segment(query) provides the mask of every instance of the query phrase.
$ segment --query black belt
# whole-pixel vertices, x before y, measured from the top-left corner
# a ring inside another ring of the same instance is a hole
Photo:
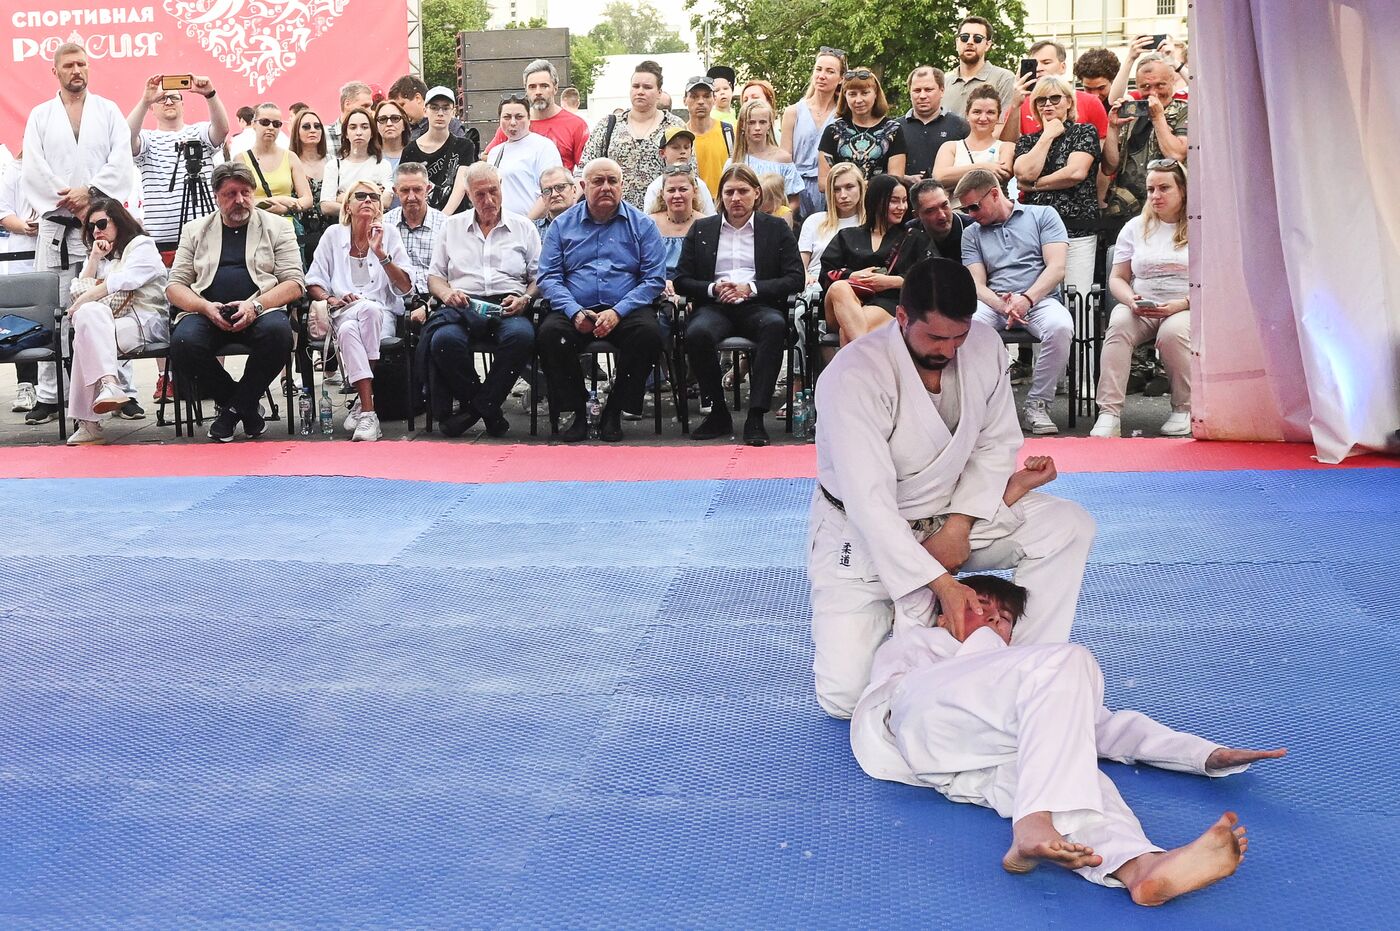
[[[52,215],[44,218],[56,224],[66,228],[59,240],[61,269],[65,270],[69,269],[70,261],[66,230],[71,229],[82,229],[82,221],[75,217],[59,215]]]
[[[845,509],[844,503],[838,498],[832,494],[823,486],[819,485],[820,492],[830,504],[840,511],[844,513]]]

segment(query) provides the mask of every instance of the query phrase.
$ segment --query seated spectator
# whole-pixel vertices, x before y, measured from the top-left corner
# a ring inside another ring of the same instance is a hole
[[[936,157],[944,143],[965,138],[970,133],[970,126],[962,115],[948,112],[943,106],[945,77],[943,71],[928,65],[920,65],[913,70],[908,79],[908,89],[912,106],[900,122],[907,150],[904,180],[911,185],[916,184],[919,180],[932,177]]]
[[[454,118],[455,96],[447,87],[437,86],[428,91],[426,105],[427,130],[413,138],[404,150],[402,160],[425,164],[432,186],[429,205],[450,217],[466,204],[466,167],[476,162],[478,155],[476,145],[471,139],[452,133],[450,127]]]
[[[561,166],[544,170],[540,177],[539,200],[530,213],[542,239],[550,224],[569,208],[576,203],[581,193],[579,186],[570,171]]]
[[[258,198],[254,206],[285,218],[290,227],[295,213],[311,206],[311,191],[300,158],[279,143],[280,131],[283,124],[280,108],[275,104],[265,103],[258,106],[253,125],[256,135],[252,146],[236,158],[249,168],[257,180]]]
[[[536,296],[541,249],[540,236],[533,223],[522,214],[503,210],[502,180],[496,169],[485,162],[468,168],[468,190],[474,209],[446,220],[438,239],[429,276],[429,290],[442,303],[424,326],[419,349],[420,366],[433,388],[431,395],[445,435],[457,438],[481,420],[489,436],[501,437],[510,429],[501,407],[533,353],[535,334],[529,311],[531,299]],[[495,353],[484,383],[478,380],[473,354],[479,342],[494,339]],[[499,305],[499,316],[489,307],[484,314],[480,304]],[[454,414],[453,402],[461,404]]]
[[[1037,130],[1018,139],[1013,167],[1023,203],[1047,206],[1055,210],[1066,226],[1069,238],[1065,283],[1086,298],[1093,283],[1097,249],[1097,227],[1099,212],[1096,180],[1101,148],[1095,126],[1079,119],[1076,109],[1077,100],[1070,85],[1058,76],[1046,76],[1038,81],[1029,101],[1035,115]]]
[[[368,181],[383,193],[385,209],[392,200],[393,168],[381,155],[379,133],[370,111],[356,108],[344,115],[341,122],[341,142],[336,158],[327,162],[323,177],[321,208],[328,217],[343,218],[345,200],[350,190],[360,181]]]
[[[863,173],[852,163],[841,163],[828,173],[824,199],[829,208],[809,216],[803,223],[798,239],[800,256],[806,269],[806,282],[811,298],[819,297],[823,289],[819,282],[823,254],[831,240],[840,230],[861,225],[865,220],[864,208],[866,189],[866,181]]]
[[[1111,130],[1104,143],[1102,172],[1113,177],[1108,189],[1105,212],[1107,216],[1125,221],[1140,213],[1146,194],[1147,163],[1165,158],[1186,162],[1188,150],[1187,127],[1188,103],[1172,96],[1176,75],[1172,67],[1161,55],[1150,54],[1137,63],[1137,84],[1147,104],[1147,114],[1134,117],[1124,116],[1124,104],[1129,98],[1116,98],[1110,113]]]
[[[908,223],[910,237],[901,249],[897,271],[902,276],[915,264],[927,258],[937,257],[962,262],[961,243],[965,223],[964,218],[953,209],[947,190],[935,179],[925,179],[914,186],[909,196],[914,216]]]
[[[83,268],[71,286],[72,352],[71,391],[68,401],[68,416],[79,423],[67,441],[70,446],[106,443],[99,416],[116,411],[133,399],[122,387],[118,375],[118,353],[133,352],[168,339],[169,327],[165,291],[167,272],[155,242],[116,199],[106,198],[91,200],[82,232],[89,252]]]
[[[844,71],[836,119],[823,131],[818,144],[820,180],[824,186],[826,173],[836,164],[849,161],[860,167],[868,180],[881,172],[903,177],[906,165],[906,145],[899,120],[889,116],[889,107],[878,77],[866,67]]]
[[[953,193],[965,212],[974,222],[963,232],[962,259],[977,286],[978,308],[974,318],[999,330],[1021,327],[1040,340],[1029,393],[1022,409],[1025,428],[1037,436],[1059,432],[1048,412],[1058,380],[1067,367],[1073,333],[1073,319],[1057,296],[1064,276],[1068,237],[1063,221],[1051,207],[1015,203],[1003,193],[993,172],[978,168],[965,174]]]
[[[675,296],[674,280],[678,269],[684,240],[696,219],[702,216],[698,191],[704,187],[686,166],[669,166],[662,178],[663,184],[659,195],[650,205],[649,217],[656,224],[666,251],[666,283],[662,293],[668,297]]]
[[[695,305],[686,326],[687,354],[700,387],[702,404],[708,401],[712,410],[690,436],[697,441],[731,435],[732,418],[725,399],[717,345],[732,335],[740,335],[758,344],[751,361],[749,407],[743,433],[745,444],[762,447],[770,441],[763,422],[776,386],[788,334],[786,301],[803,286],[803,272],[796,242],[787,223],[757,211],[761,192],[758,178],[748,166],[733,165],[721,177],[721,216],[699,219],[686,235],[675,281],[676,291]]]
[[[356,389],[357,397],[343,422],[353,441],[377,441],[382,435],[373,397],[373,368],[379,358],[381,339],[396,333],[398,319],[406,312],[403,298],[413,292],[409,260],[396,228],[384,225],[382,213],[383,194],[375,183],[364,178],[353,183],[346,195],[340,224],[325,231],[305,280],[312,300],[327,302],[345,381]]]
[[[1187,175],[1182,164],[1168,159],[1149,163],[1147,178],[1147,199],[1141,215],[1129,221],[1118,236],[1109,288],[1118,302],[1112,312],[1101,357],[1097,400],[1101,412],[1090,435],[1106,437],[1121,435],[1121,415],[1133,348],[1153,339],[1168,373],[1171,386],[1172,412],[1159,431],[1165,436],[1190,436],[1190,380],[1191,360],[1188,273]]]
[[[1037,62],[1035,77],[1037,83],[1048,77],[1057,77],[1069,88],[1074,99],[1071,112],[1079,123],[1092,125],[1099,140],[1106,136],[1108,125],[1104,101],[1090,92],[1074,90],[1068,76],[1067,51],[1061,43],[1050,40],[1042,40],[1032,45],[1026,55]],[[1015,94],[1015,113],[1019,113],[1019,123],[1008,120],[1008,124],[1016,128],[1015,136],[1035,133],[1041,130],[1040,115],[1035,109],[1034,90],[1030,96],[1022,93],[1018,84]]]
[[[588,438],[587,399],[578,351],[596,339],[605,339],[617,349],[616,377],[601,419],[599,437],[608,443],[622,440],[621,412],[643,410],[646,379],[660,356],[662,343],[654,304],[661,295],[665,280],[665,251],[656,225],[623,198],[624,172],[612,159],[597,159],[586,164],[583,179],[585,201],[567,211],[549,227],[540,261],[539,290],[552,306],[539,326],[540,359],[548,382],[551,413],[574,412],[573,421],[559,438],[566,443]]]
[[[761,197],[759,208],[762,213],[779,218],[788,223],[790,230],[792,225],[793,211],[787,200],[785,182],[782,175],[769,172],[758,176],[760,181]]]
[[[620,165],[624,173],[624,195],[628,204],[640,211],[645,209],[648,188],[665,167],[659,154],[666,141],[663,136],[670,127],[684,127],[684,123],[666,107],[659,106],[662,89],[662,67],[654,61],[646,60],[637,65],[631,78],[630,108],[601,119],[593,128],[580,160],[585,164],[597,158],[607,158]]]
[[[428,276],[437,239],[446,218],[441,212],[428,206],[428,196],[432,187],[425,167],[419,163],[400,162],[395,179],[394,193],[400,204],[384,215],[384,226],[395,230],[403,244],[408,261],[407,271],[413,283],[413,297],[407,300],[414,323],[421,324],[426,318],[426,297],[429,293]]]
[[[169,353],[178,380],[198,379],[200,391],[213,398],[219,410],[208,431],[209,438],[224,442],[232,440],[240,420],[247,438],[259,437],[267,428],[259,409],[259,398],[286,363],[293,342],[285,307],[305,292],[300,255],[292,225],[254,208],[255,184],[252,171],[242,162],[227,162],[215,167],[211,182],[218,212],[185,225],[169,277],[166,295],[177,314]],[[224,346],[237,343],[250,349],[240,379],[236,384],[216,358]]]
[[[660,155],[665,167],[683,167],[691,174],[698,178],[693,159],[694,134],[689,129],[682,126],[667,127],[663,134]],[[712,215],[716,212],[715,203],[708,187],[702,181],[698,193],[700,204],[700,215],[705,216]],[[649,211],[661,193],[665,174],[664,168],[663,173],[650,183],[647,189],[644,203]]]
[[[904,223],[908,206],[907,194],[900,180],[892,174],[879,174],[868,182],[865,198],[865,220],[861,225],[838,231],[822,254],[821,282],[825,290],[826,319],[829,326],[839,327],[841,346],[890,322],[894,316],[904,279],[892,273],[906,234]]]
[[[728,164],[746,164],[760,179],[767,174],[778,174],[782,186],[778,201],[789,208],[789,216],[800,208],[800,196],[805,188],[805,182],[787,152],[777,144],[775,132],[775,110],[765,101],[751,101],[741,106],[732,156]]]
[[[975,168],[983,168],[994,173],[1001,186],[1011,178],[1015,145],[997,138],[997,130],[1001,112],[1001,97],[992,85],[982,85],[974,88],[967,96],[966,119],[970,127],[969,135],[959,140],[946,142],[941,145],[935,160],[933,177],[946,187],[953,187],[967,173]]]
[[[9,275],[31,272],[34,266],[33,258],[6,260],[9,255],[16,253],[34,253],[37,247],[38,214],[28,203],[22,182],[22,151],[0,171],[0,229],[4,230],[0,238],[0,278]],[[38,363],[29,362],[15,364],[17,383],[12,408],[15,412],[28,413],[39,403],[35,387],[38,377]]]
[[[558,149],[552,140],[532,132],[529,105],[523,96],[511,95],[501,100],[498,107],[501,141],[487,150],[486,159],[499,172],[504,200],[503,209],[509,213],[527,215],[538,201],[539,178],[546,169],[562,165]]]

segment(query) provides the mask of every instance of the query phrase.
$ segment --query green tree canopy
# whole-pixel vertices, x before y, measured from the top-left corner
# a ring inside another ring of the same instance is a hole
[[[609,40],[616,40],[615,50],[610,50],[605,54],[659,54],[688,51],[689,45],[675,30],[668,28],[658,9],[646,0],[634,3],[623,0],[613,0],[602,10],[602,20],[589,34],[605,48],[615,49]]]
[[[456,37],[459,32],[481,30],[485,28],[490,16],[487,0],[422,0],[421,21],[423,79],[430,86],[441,85],[456,89]]]
[[[904,80],[916,65],[930,64],[946,70],[956,65],[955,31],[964,14],[981,15],[993,23],[992,62],[1014,70],[1028,42],[1024,27],[1026,11],[1020,0],[973,0],[964,4],[944,0],[921,0],[916,4],[879,3],[868,0],[687,0],[687,9],[704,11],[691,17],[698,34],[709,23],[715,61],[735,68],[741,78],[765,78],[774,85],[781,102],[797,100],[806,88],[816,51],[823,45],[846,50],[850,66],[869,67],[878,74],[891,102],[905,100]]]

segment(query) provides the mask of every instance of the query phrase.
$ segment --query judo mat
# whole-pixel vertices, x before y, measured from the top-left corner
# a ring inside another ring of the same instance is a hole
[[[1394,927],[1400,817],[1398,469],[1352,470],[1067,474],[1046,490],[1083,502],[1100,521],[1074,637],[1095,649],[1107,678],[1107,701],[1232,745],[1291,748],[1289,758],[1220,780],[1106,763],[1151,838],[1166,848],[1190,841],[1228,808],[1250,828],[1250,854],[1233,879],[1153,911],[1051,866],[1018,878],[999,869],[1010,825],[986,810],[863,775],[850,754],[846,724],[824,717],[811,696],[805,537],[810,478],[461,483],[276,476],[4,480],[6,589],[0,612],[0,928],[1087,928]]]

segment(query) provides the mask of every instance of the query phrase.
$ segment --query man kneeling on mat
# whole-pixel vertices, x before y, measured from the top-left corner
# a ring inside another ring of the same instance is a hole
[[[1042,860],[1067,868],[1100,885],[1126,887],[1137,905],[1158,905],[1233,874],[1249,844],[1236,815],[1227,811],[1195,841],[1167,852],[1151,843],[1110,779],[1098,769],[1098,757],[1217,777],[1242,772],[1254,761],[1283,757],[1287,751],[1233,749],[1169,728],[1135,711],[1110,712],[1103,704],[1103,676],[1090,650],[1076,644],[1009,645],[1013,628],[1025,607],[1026,589],[998,577],[982,575],[959,580],[978,593],[981,613],[968,606],[963,617],[909,618],[876,653],[870,683],[856,707],[851,724],[851,746],[860,765],[871,777],[934,788],[952,800],[988,806],[1013,822],[1012,842],[1001,864],[1009,873],[1031,872]]]

